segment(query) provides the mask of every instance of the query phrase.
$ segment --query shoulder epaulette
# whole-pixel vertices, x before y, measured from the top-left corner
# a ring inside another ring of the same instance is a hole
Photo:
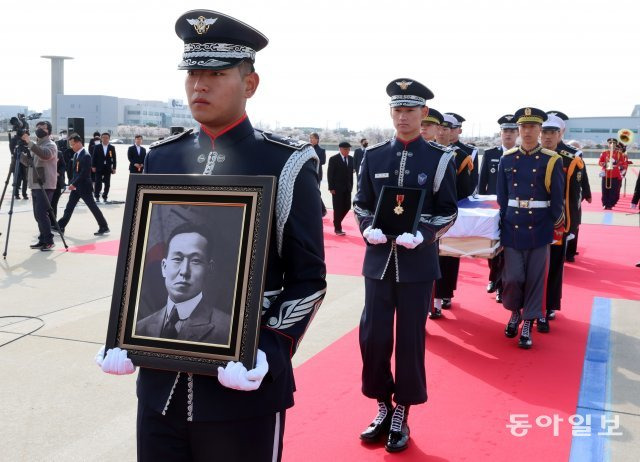
[[[544,148],[541,148],[540,152],[547,155],[552,156],[558,156],[558,153],[555,151]]]
[[[434,141],[427,141],[427,144],[430,145],[430,146],[443,151],[444,152],[452,151],[452,149],[451,148],[438,143]]]
[[[519,151],[519,147],[516,147],[512,148],[503,153],[503,155],[508,155],[513,154]]]
[[[391,142],[391,139],[387,139],[383,141],[372,146],[370,146],[366,148],[366,152],[367,152],[385,145]]]
[[[157,141],[151,144],[149,148],[150,149],[163,145],[171,143],[176,141],[193,133],[193,129],[189,129],[187,130],[182,132]]]
[[[581,150],[569,144],[561,143],[563,144],[563,148],[565,148],[565,150],[573,154],[577,154],[576,153]]]
[[[567,157],[572,159],[576,157],[573,153],[563,149],[557,152],[559,155]]]
[[[299,150],[310,144],[308,143],[291,137],[276,135],[272,133],[256,129],[262,135],[265,140],[270,142],[276,144],[290,148],[290,149]]]

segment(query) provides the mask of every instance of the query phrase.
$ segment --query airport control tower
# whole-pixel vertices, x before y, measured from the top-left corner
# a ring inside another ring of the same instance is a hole
[[[49,55],[40,57],[51,60],[51,121],[53,129],[52,134],[57,134],[58,130],[57,124],[58,120],[57,101],[57,94],[64,94],[64,60],[69,59],[73,59],[72,57],[62,56],[50,56]]]

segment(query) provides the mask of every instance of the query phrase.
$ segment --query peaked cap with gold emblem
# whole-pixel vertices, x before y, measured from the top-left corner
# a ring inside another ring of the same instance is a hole
[[[443,121],[443,116],[440,112],[435,109],[431,107],[428,108],[428,113],[426,117],[422,119],[421,123],[432,123],[437,125],[441,125]]]
[[[421,106],[426,106],[426,101],[433,98],[434,94],[425,86],[416,80],[407,78],[398,78],[400,79],[395,79],[387,85],[386,92],[391,98],[390,107],[404,106],[408,107]]]
[[[235,66],[244,60],[254,63],[256,52],[267,46],[268,40],[263,34],[250,26],[232,17],[210,10],[194,10],[184,13],[177,21],[175,27],[176,34],[184,41],[184,48],[183,59],[177,68],[182,69],[227,69]]]
[[[517,110],[514,115],[517,124],[525,124],[529,123],[534,124],[541,124],[547,120],[547,114],[542,110],[537,108],[531,107],[525,107]]]

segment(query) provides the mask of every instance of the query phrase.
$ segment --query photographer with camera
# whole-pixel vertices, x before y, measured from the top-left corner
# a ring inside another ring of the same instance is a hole
[[[45,251],[53,250],[54,244],[50,220],[48,214],[50,205],[57,183],[57,176],[58,150],[56,145],[50,138],[52,127],[49,121],[41,121],[36,124],[35,134],[37,138],[36,142],[32,141],[28,132],[23,133],[20,138],[29,149],[20,157],[20,162],[28,167],[28,186],[31,190],[33,201],[33,211],[39,230],[39,235],[37,243],[31,245],[30,248]]]

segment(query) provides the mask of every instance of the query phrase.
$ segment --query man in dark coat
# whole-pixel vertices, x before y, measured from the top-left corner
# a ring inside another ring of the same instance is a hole
[[[333,156],[329,160],[327,174],[328,188],[332,196],[334,219],[333,218],[335,235],[343,236],[345,233],[342,229],[342,221],[351,208],[351,194],[353,187],[354,159],[349,154],[351,146],[348,142],[341,142],[339,145],[339,153]]]

